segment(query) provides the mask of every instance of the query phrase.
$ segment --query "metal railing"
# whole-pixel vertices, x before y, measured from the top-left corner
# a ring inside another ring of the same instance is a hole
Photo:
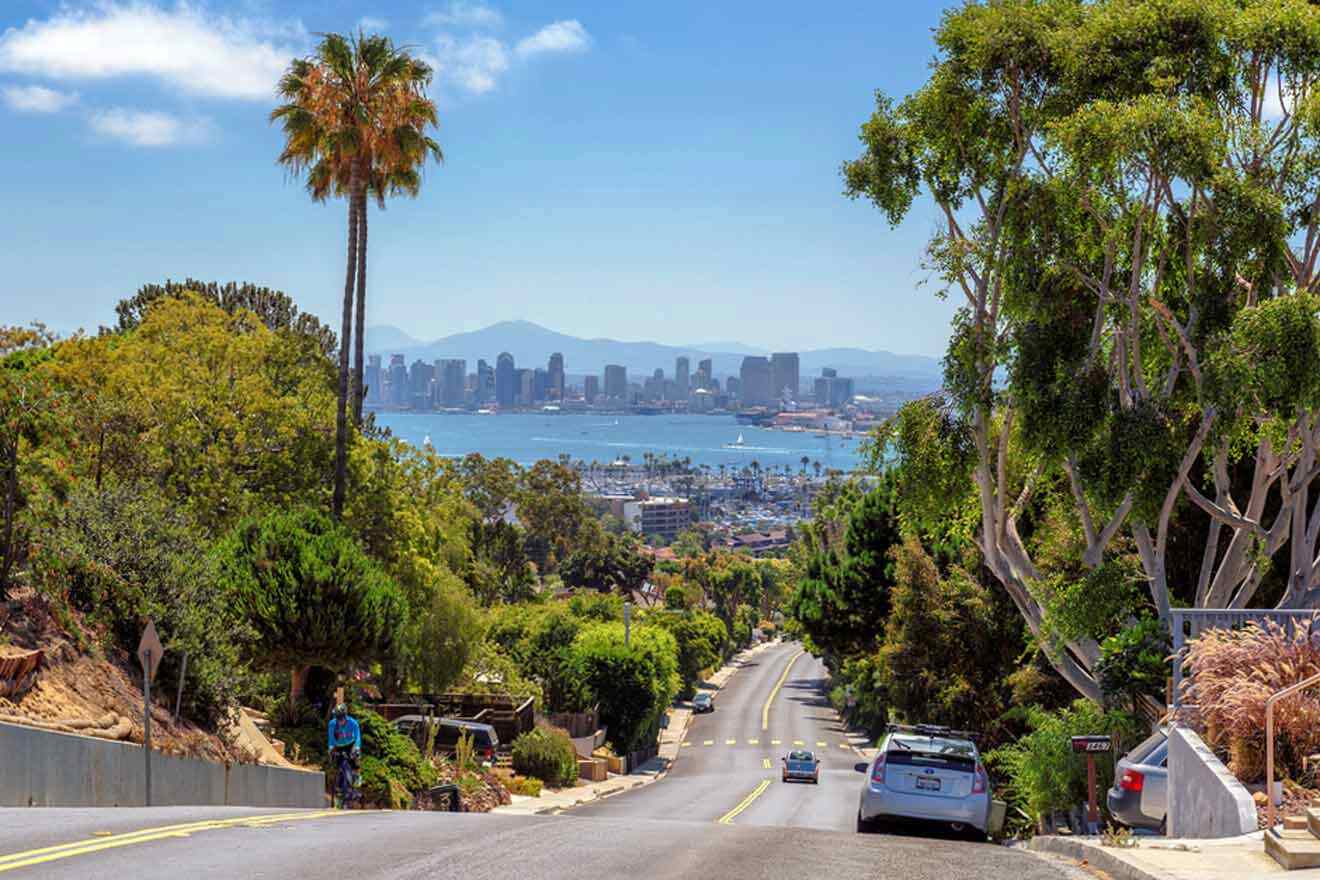
[[[1182,687],[1184,676],[1183,667],[1187,643],[1209,629],[1239,629],[1251,623],[1275,622],[1284,628],[1287,635],[1293,637],[1298,622],[1309,621],[1320,615],[1316,610],[1286,609],[1273,610],[1267,609],[1171,609],[1172,627],[1173,670],[1172,708],[1176,710],[1183,707]]]
[[[1309,687],[1320,684],[1320,673],[1277,692],[1266,700],[1266,758],[1267,832],[1272,833],[1276,822],[1274,783],[1274,706],[1282,700]]]

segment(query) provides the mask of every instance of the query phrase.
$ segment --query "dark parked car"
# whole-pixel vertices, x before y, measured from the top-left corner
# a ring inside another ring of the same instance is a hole
[[[692,701],[694,713],[713,712],[714,707],[712,694],[705,692],[701,692],[696,695]]]
[[[471,736],[477,758],[485,762],[493,762],[500,743],[498,735],[492,725],[482,723],[450,718],[429,718],[430,723],[435,729],[434,749],[438,752],[454,753],[461,734]],[[426,747],[428,718],[420,715],[404,715],[392,722],[396,728],[410,736],[422,748]]]
[[[1167,762],[1168,743],[1166,731],[1160,730],[1153,734],[1117,762],[1114,785],[1108,792],[1107,803],[1110,813],[1123,824],[1131,827],[1164,830],[1166,821],[1168,777]]]

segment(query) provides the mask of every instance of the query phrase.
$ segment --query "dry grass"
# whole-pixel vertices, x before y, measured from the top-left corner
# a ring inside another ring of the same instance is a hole
[[[1291,636],[1277,623],[1251,624],[1237,630],[1210,630],[1190,643],[1186,662],[1192,673],[1184,683],[1184,701],[1197,704],[1213,746],[1229,752],[1232,769],[1244,781],[1256,781],[1263,769],[1266,700],[1276,692],[1320,673],[1320,627],[1314,619],[1295,625]],[[1320,752],[1320,686],[1292,696],[1275,705],[1276,754],[1281,766],[1294,775],[1301,773],[1304,757]]]

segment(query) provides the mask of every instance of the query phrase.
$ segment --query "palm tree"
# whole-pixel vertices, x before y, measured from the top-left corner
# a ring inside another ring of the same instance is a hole
[[[439,123],[435,105],[424,94],[432,76],[429,66],[396,48],[388,37],[359,34],[354,39],[335,34],[324,35],[314,55],[293,60],[278,86],[284,102],[271,112],[271,121],[281,121],[287,141],[277,161],[295,174],[307,173],[306,186],[313,199],[322,201],[331,195],[346,197],[349,203],[347,263],[340,343],[335,475],[332,508],[336,515],[342,511],[345,493],[350,386],[349,348],[352,344],[357,359],[352,388],[354,425],[361,417],[367,221],[366,200],[370,193],[383,209],[385,196],[401,193],[414,195],[420,190],[420,170],[428,158],[443,159],[439,146],[426,131]],[[357,295],[356,340],[354,336],[353,312],[355,286]]]

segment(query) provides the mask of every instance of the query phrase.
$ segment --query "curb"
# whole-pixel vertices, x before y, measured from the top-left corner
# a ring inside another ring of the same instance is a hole
[[[1034,853],[1061,856],[1083,863],[1103,871],[1115,880],[1176,880],[1172,876],[1156,869],[1138,867],[1105,848],[1084,841],[1051,835],[1041,835],[1032,838],[1025,848]]]

